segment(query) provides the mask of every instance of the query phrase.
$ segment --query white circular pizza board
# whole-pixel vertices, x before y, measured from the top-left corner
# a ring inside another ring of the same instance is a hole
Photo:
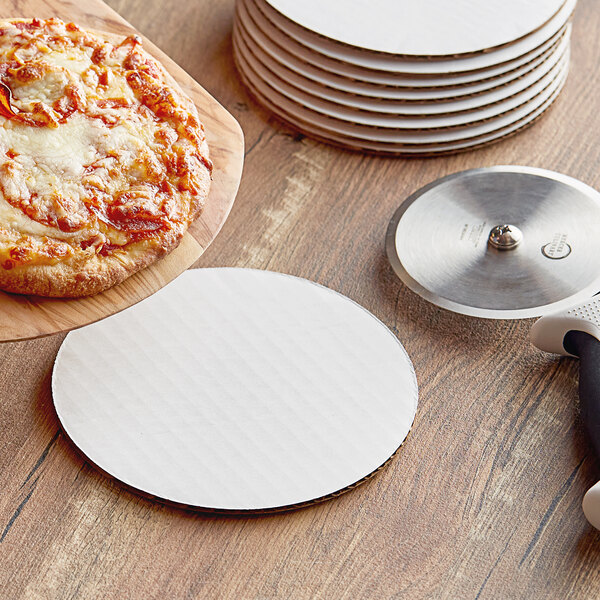
[[[415,1],[407,0],[307,0],[265,0],[277,11],[300,26],[326,37],[355,47],[393,54],[423,56],[444,56],[478,52],[501,45],[509,44],[541,27],[556,14],[565,0],[440,0]]]
[[[539,93],[534,90],[539,81],[544,90],[543,78],[550,75],[552,69],[559,70],[558,63],[567,53],[569,46],[569,38],[565,39],[553,53],[535,69],[513,82],[481,95],[440,103],[413,103],[388,107],[378,105],[376,111],[359,99],[347,99],[344,103],[326,91],[322,93],[301,85],[294,84],[294,75],[283,72],[278,73],[261,62],[244,40],[236,31],[233,36],[239,52],[250,67],[263,81],[288,98],[322,114],[364,125],[380,127],[424,129],[422,128],[458,126],[488,119],[517,108]]]
[[[528,100],[515,109],[489,120],[446,129],[399,129],[367,126],[346,120],[341,114],[335,118],[312,109],[289,98],[265,82],[254,72],[240,52],[234,52],[237,65],[246,83],[258,97],[266,98],[269,104],[279,107],[279,112],[283,112],[290,116],[291,120],[316,126],[326,131],[369,141],[399,144],[435,144],[455,142],[486,135],[507,127],[523,119],[545,103],[548,99],[562,84],[568,70],[568,54],[553,71],[527,91]]]
[[[315,52],[339,61],[345,62],[368,69],[403,72],[457,72],[489,67],[493,64],[498,64],[519,56],[535,48],[555,34],[568,21],[577,0],[567,0],[561,9],[542,27],[533,31],[515,43],[474,55],[445,57],[428,57],[427,62],[422,59],[415,61],[409,57],[374,53],[340,44],[324,38],[296,25],[271,8],[266,0],[245,0],[248,4],[256,6],[255,20],[271,31],[271,25],[293,40]],[[427,34],[422,36],[424,40],[437,42],[429,39]],[[420,3],[425,8],[425,2]],[[450,8],[452,4],[445,3]]]
[[[414,371],[406,352],[394,335],[370,313],[342,295],[303,279],[265,271],[220,268],[189,271],[151,297],[122,313],[68,334],[58,354],[53,372],[52,387],[56,410],[64,430],[82,452],[103,471],[139,491],[162,500],[209,510],[254,511],[279,509],[322,500],[365,479],[386,462],[402,444],[412,425],[417,405],[417,386]]]
[[[259,101],[280,118],[291,123],[303,132],[322,140],[356,150],[364,150],[382,153],[406,156],[427,155],[432,155],[476,148],[505,138],[523,129],[535,121],[548,109],[558,96],[566,80],[566,73],[545,102],[530,114],[516,122],[491,133],[468,140],[442,144],[420,144],[408,145],[373,141],[361,139],[325,130],[307,122],[301,122],[283,111],[277,106],[271,103],[257,92],[253,91]]]
[[[271,39],[263,27],[273,33],[273,28],[269,28],[264,22],[256,22],[252,17],[243,0],[236,2],[236,22],[244,27],[254,42],[274,58],[292,69],[335,87],[339,86],[343,89],[354,84],[358,86],[371,86],[384,94],[387,87],[390,93],[394,93],[396,87],[420,88],[425,87],[456,86],[485,81],[509,72],[531,61],[557,42],[564,31],[564,26],[543,43],[511,60],[505,60],[486,69],[459,73],[434,73],[424,74],[418,71],[429,63],[420,62],[417,66],[417,70],[414,74],[380,71],[358,68],[351,64],[338,61],[327,60],[321,55],[299,44],[275,30],[276,40]],[[542,37],[537,31],[535,36]]]
[[[546,42],[560,30],[568,21],[576,4],[576,0],[567,0],[561,10],[544,26],[513,44],[504,46],[491,51],[465,57],[442,60],[410,60],[402,57],[370,58],[368,54],[360,53],[355,57],[329,51],[323,45],[327,43],[318,38],[316,43],[311,43],[305,39],[301,41],[275,25],[259,10],[253,0],[240,0],[241,9],[240,14],[244,14],[274,42],[307,62],[333,72],[356,78],[383,82],[393,74],[412,74],[416,75],[449,74],[486,69],[497,66],[527,54]],[[427,2],[412,2],[426,6]],[[430,35],[426,34],[423,39],[430,40]],[[448,6],[453,6],[449,1]]]
[[[240,49],[252,54],[268,70],[297,88],[321,98],[356,108],[378,112],[402,112],[408,106],[426,104],[430,112],[452,112],[459,102],[471,102],[480,106],[490,103],[491,94],[516,84],[534,72],[545,63],[564,53],[570,44],[570,24],[564,35],[554,44],[533,60],[505,75],[478,83],[448,89],[436,88],[432,89],[384,88],[350,80],[339,82],[324,78],[320,72],[313,72],[309,66],[301,62],[300,70],[274,58],[251,40],[244,28],[243,24],[237,21],[234,28],[233,37]]]

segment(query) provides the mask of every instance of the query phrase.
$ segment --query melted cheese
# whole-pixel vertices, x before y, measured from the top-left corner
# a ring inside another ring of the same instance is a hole
[[[34,102],[41,102],[49,106],[64,94],[64,88],[68,81],[67,74],[62,72],[49,72],[41,79],[35,80],[24,84],[20,83],[12,86],[13,100],[15,106],[17,110],[28,110]]]
[[[110,155],[119,157],[119,177],[110,176],[106,171],[98,170],[95,174],[101,178],[98,186],[110,194],[121,190],[126,183],[125,179],[135,168],[135,162],[152,141],[156,127],[153,123],[139,124],[128,122],[109,128],[98,120],[91,120],[83,115],[76,114],[58,128],[42,127],[33,127],[5,120],[0,129],[0,147],[10,150],[16,154],[14,161],[19,168],[14,170],[1,181],[8,196],[22,197],[25,189],[29,195],[46,196],[54,194],[59,196],[77,198],[85,196],[86,192],[82,184],[82,177],[87,168],[100,159]],[[1,205],[0,222],[8,223],[19,232],[29,234],[41,234],[68,237],[62,232],[43,226],[27,217],[20,211],[10,206],[0,191]]]
[[[53,65],[64,69],[81,76],[86,70],[92,66],[91,54],[91,50],[86,51],[82,49],[72,48],[67,52],[51,51],[43,56],[43,60]]]
[[[38,176],[45,181],[57,181],[56,185],[68,180],[81,177],[85,166],[91,164],[98,156],[97,142],[103,134],[101,126],[97,122],[92,122],[83,115],[77,114],[57,128],[45,127],[33,127],[19,123],[5,120],[0,130],[0,144],[18,155],[16,160],[32,169],[32,174],[37,181]],[[47,186],[45,182],[40,180],[32,191],[44,192]]]

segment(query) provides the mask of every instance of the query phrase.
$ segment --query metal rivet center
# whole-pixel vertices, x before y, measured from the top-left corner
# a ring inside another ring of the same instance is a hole
[[[491,229],[488,239],[488,243],[495,248],[499,250],[510,250],[516,248],[523,238],[523,234],[519,228],[513,225],[507,224],[500,224]]]

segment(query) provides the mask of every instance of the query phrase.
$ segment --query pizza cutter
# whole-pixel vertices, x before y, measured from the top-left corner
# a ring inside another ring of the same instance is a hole
[[[594,298],[586,302],[580,303],[564,311],[543,317],[534,324],[530,332],[530,338],[533,344],[542,350],[562,355],[580,357],[579,389],[580,411],[591,442],[596,454],[600,460],[600,298]],[[582,505],[585,516],[594,527],[600,530],[600,480],[585,494]]]
[[[497,166],[456,173],[429,184],[405,200],[391,220],[386,237],[386,248],[391,265],[402,281],[411,289],[436,305],[466,315],[496,319],[508,319],[536,317],[563,309],[591,297],[600,290],[600,198],[596,190],[573,178],[546,170],[517,166]]]
[[[547,170],[517,166],[496,166],[457,173],[429,184],[408,198],[393,216],[386,237],[386,248],[390,262],[397,275],[409,288],[436,305],[466,315],[495,319],[542,317],[531,328],[531,341],[542,350],[580,358],[580,385],[581,413],[594,448],[600,459],[600,298],[592,298],[600,289],[600,193],[576,179]],[[586,493],[583,502],[584,513],[591,524],[600,530],[600,481]]]

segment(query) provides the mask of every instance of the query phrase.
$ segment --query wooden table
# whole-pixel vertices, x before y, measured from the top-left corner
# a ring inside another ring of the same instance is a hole
[[[389,219],[402,200],[425,183],[456,170],[495,164],[524,164],[558,170],[600,189],[600,70],[600,14],[594,0],[581,0],[576,12],[571,76],[558,102],[535,127],[489,148],[448,158],[407,160],[371,157],[335,149],[298,135],[260,109],[240,85],[230,57],[233,0],[109,0],[109,4],[164,50],[226,106],[243,125],[247,143],[245,173],[235,207],[223,231],[196,266],[238,266],[281,271],[315,280],[355,299],[391,327],[412,357],[420,384],[420,405],[412,433],[397,457],[374,479],[337,499],[292,513],[246,519],[204,516],[163,506],[129,493],[88,466],[59,431],[50,393],[50,373],[62,336],[0,346],[0,597],[5,599],[174,598],[230,599],[447,599],[600,598],[600,534],[585,522],[580,505],[585,490],[600,477],[600,468],[583,433],[576,401],[577,362],[541,354],[527,342],[530,321],[491,322],[458,316],[429,305],[398,282],[384,256],[384,235]]]

